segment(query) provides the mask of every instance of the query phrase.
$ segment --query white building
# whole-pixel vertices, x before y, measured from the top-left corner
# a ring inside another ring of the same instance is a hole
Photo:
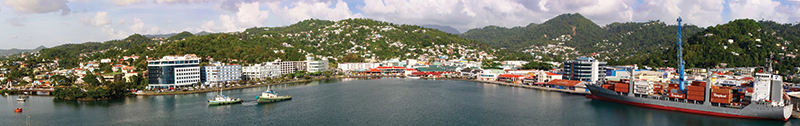
[[[200,70],[199,61],[200,63],[200,58],[193,54],[189,54],[182,56],[164,56],[161,60],[156,60],[148,61],[148,88],[152,88],[161,87],[163,88],[181,86],[190,86],[197,83],[201,81]]]
[[[317,60],[319,61],[308,60],[307,62],[306,60],[307,66],[306,70],[309,72],[319,72],[323,71],[328,70],[328,61],[326,60]]]
[[[376,68],[380,66],[380,63],[342,63],[338,64],[338,69],[346,72],[349,71],[365,70],[371,68]]]
[[[569,61],[565,61],[563,65],[563,79],[568,80],[575,80],[582,81],[595,82],[601,78],[605,78],[606,74],[605,75],[606,69],[605,71],[606,62],[601,62],[597,60],[590,58],[582,57],[575,60]]]
[[[497,69],[485,69],[480,73],[478,74],[477,79],[479,80],[488,81],[492,81],[496,80],[499,75],[502,74],[506,73],[506,71]]]
[[[284,61],[276,60],[276,62],[274,62],[271,64],[280,66],[280,73],[281,75],[286,74],[293,73],[297,71],[306,71],[307,69],[307,63],[304,61]]]
[[[202,83],[207,84],[219,84],[224,82],[228,82],[237,81],[241,80],[242,72],[241,66],[239,65],[233,65],[225,64],[218,62],[214,63],[213,63],[208,66],[202,66],[201,69],[201,79]]]
[[[242,76],[247,80],[258,79],[262,79],[262,80],[267,78],[280,77],[281,75],[281,66],[277,65],[274,65],[273,63],[264,63],[260,64],[256,64],[248,66],[242,67]]]

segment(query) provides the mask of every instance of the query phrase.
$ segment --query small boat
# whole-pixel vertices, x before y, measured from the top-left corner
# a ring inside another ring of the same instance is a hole
[[[22,95],[24,96],[20,96],[17,100],[18,101],[26,101],[26,100],[28,96]]]
[[[230,104],[241,103],[242,101],[242,100],[238,98],[234,98],[228,97],[224,95],[221,94],[221,90],[220,88],[220,93],[213,99],[209,99],[208,101],[209,105],[221,105]]]
[[[15,108],[14,111],[16,113],[21,113],[22,112],[22,108]]]
[[[292,96],[291,95],[283,96],[279,96],[272,90],[268,87],[268,90],[264,91],[260,96],[256,96],[257,102],[260,103],[265,103],[281,101],[286,100],[291,100]]]

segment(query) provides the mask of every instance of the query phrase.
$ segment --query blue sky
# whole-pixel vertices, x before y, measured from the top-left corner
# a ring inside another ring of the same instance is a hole
[[[494,25],[506,27],[524,26],[530,23],[541,23],[560,14],[569,13],[580,13],[600,25],[604,25],[615,22],[637,22],[653,20],[660,20],[670,24],[679,16],[683,17],[684,22],[705,27],[724,23],[736,19],[746,18],[772,20],[783,23],[797,23],[800,19],[800,8],[796,6],[800,0],[0,0],[0,43],[0,49],[17,48],[34,48],[41,45],[51,47],[67,43],[99,42],[116,39],[122,39],[134,33],[145,34],[164,34],[184,31],[197,32],[203,31],[216,32],[224,32],[241,31],[248,27],[284,26],[309,18],[332,20],[339,20],[349,18],[368,18],[396,23],[423,25],[429,24],[451,26],[463,32],[469,29]]]

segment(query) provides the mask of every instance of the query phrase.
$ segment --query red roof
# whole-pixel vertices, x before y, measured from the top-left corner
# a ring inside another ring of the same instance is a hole
[[[552,73],[550,72],[546,72],[547,75],[561,75],[559,74]]]
[[[406,71],[416,71],[418,70],[414,69],[408,68],[410,69],[406,69]]]
[[[746,77],[742,78],[742,80],[754,80],[754,78],[750,77]]]
[[[547,82],[546,84],[556,85],[565,86],[569,86],[571,87],[577,85],[581,83],[581,81],[567,80],[558,79],[554,79],[554,80]]]
[[[397,66],[388,66],[384,67],[376,67],[379,69],[405,69],[405,67]]]
[[[522,75],[508,74],[502,74],[498,76],[500,77],[504,77],[513,78],[526,77],[526,75]]]

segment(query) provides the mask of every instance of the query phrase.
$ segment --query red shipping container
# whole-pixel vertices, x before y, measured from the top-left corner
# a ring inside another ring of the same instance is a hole
[[[728,98],[727,99],[725,98],[712,98],[714,97],[710,98],[710,102],[717,103],[723,103],[727,104],[731,102],[732,99]]]
[[[669,84],[668,87],[680,87],[680,85],[678,84]]]
[[[728,94],[732,93],[731,92],[731,89],[713,89],[712,87],[711,92],[713,93]]]
[[[700,95],[702,96],[689,95],[688,94],[687,99],[691,100],[700,101],[704,101],[704,96]]]
[[[627,89],[615,89],[616,92],[622,92],[627,93],[630,91]]]
[[[705,94],[705,92],[703,91],[687,91],[687,95],[695,95],[704,96]]]
[[[706,86],[706,82],[702,81],[693,81],[691,84],[691,86],[698,86],[705,87]]]
[[[668,97],[677,98],[684,99],[685,97],[685,95],[684,94],[672,93],[667,94],[670,96]]]
[[[602,86],[604,87],[602,88],[612,90],[614,89],[614,85],[608,84]]]
[[[687,86],[687,91],[703,91],[703,92],[705,91],[705,87],[695,86]]]
[[[730,99],[732,96],[732,94],[728,93],[729,94],[719,93],[711,93],[711,96],[709,97],[716,98],[723,98]]]
[[[753,88],[752,87],[748,87],[746,90],[747,93],[752,93],[753,92]]]

